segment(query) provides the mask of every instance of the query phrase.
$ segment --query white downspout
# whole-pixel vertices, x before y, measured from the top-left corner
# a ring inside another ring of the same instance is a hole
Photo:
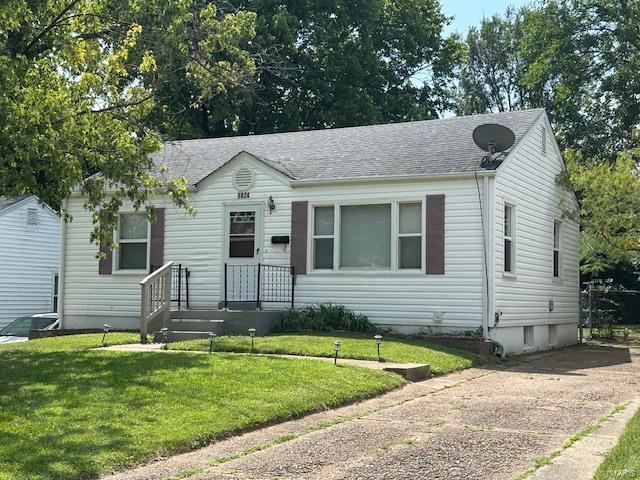
[[[495,181],[495,177],[487,178],[487,200],[486,204],[488,221],[487,222],[488,236],[487,234],[488,275],[487,304],[488,308],[487,313],[487,321],[488,329],[495,327],[494,315],[495,309],[495,296],[494,292],[495,282],[495,228],[496,222]]]
[[[483,182],[482,202],[480,206],[481,210],[481,215],[483,219],[482,225],[483,231],[483,276],[482,280],[483,286],[483,309],[482,324],[483,338],[488,341],[489,337],[489,253],[489,228],[490,224],[489,217],[489,197],[488,192],[489,184],[488,177],[484,176]]]
[[[58,297],[57,312],[60,318],[59,323],[59,329],[64,330],[64,294],[65,276],[66,254],[67,223],[62,217],[61,219],[60,251],[59,258],[58,281]],[[67,207],[67,200],[65,199],[62,206],[62,212],[66,211]]]

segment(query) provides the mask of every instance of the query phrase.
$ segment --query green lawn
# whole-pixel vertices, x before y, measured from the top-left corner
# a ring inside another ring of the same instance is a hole
[[[196,448],[213,439],[239,431],[377,394],[402,384],[404,379],[394,374],[351,367],[336,367],[331,364],[291,359],[229,355],[205,355],[92,351],[87,348],[99,345],[102,335],[94,334],[32,341],[18,345],[0,347],[0,480],[95,478],[100,474],[142,462],[158,455]],[[108,343],[125,343],[135,341],[135,334],[109,334]]]
[[[594,480],[608,480],[612,479],[627,480],[640,480],[640,410],[634,416],[626,427],[621,436],[618,443],[612,450],[608,452],[603,462],[594,475]]]
[[[594,328],[593,332],[594,338],[595,338],[629,344],[640,344],[640,325],[616,325],[610,330],[603,328],[602,329]],[[588,335],[589,330],[585,329],[583,334]]]
[[[334,334],[318,334],[310,335],[282,334],[255,338],[255,351],[259,353],[270,353],[332,357],[334,353],[333,341],[342,341],[340,356],[346,358],[377,360],[376,345],[371,335],[349,334],[341,332]],[[381,346],[381,356],[384,361],[399,363],[430,363],[433,374],[442,374],[466,368],[483,362],[482,358],[473,354],[421,341],[389,337],[383,339]],[[241,336],[219,337],[214,344],[214,351],[235,352],[251,352],[251,342],[249,337]],[[171,343],[169,348],[179,350],[209,350],[209,339],[202,339]]]

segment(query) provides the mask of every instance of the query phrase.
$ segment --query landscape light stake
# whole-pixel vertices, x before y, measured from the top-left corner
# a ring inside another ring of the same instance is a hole
[[[377,345],[377,350],[378,362],[381,362],[380,347],[382,339],[382,336],[378,334],[374,336],[375,341]]]
[[[103,329],[102,347],[106,346],[105,339],[107,334],[110,330],[111,326],[107,324],[104,324]]]
[[[248,329],[251,340],[251,353],[255,352],[254,351],[254,340],[256,333],[256,329],[254,328],[250,328]]]
[[[341,346],[341,342],[339,341],[335,341],[334,344],[334,349],[335,353],[334,360],[334,365],[337,365],[337,360],[339,351]]]
[[[213,345],[217,336],[215,333],[209,333],[210,346],[209,347],[209,353],[211,354],[213,350]]]
[[[165,327],[160,330],[161,333],[163,338],[163,342],[164,344],[162,348],[165,350],[169,349],[168,348],[168,339],[167,341],[168,333],[168,328]]]

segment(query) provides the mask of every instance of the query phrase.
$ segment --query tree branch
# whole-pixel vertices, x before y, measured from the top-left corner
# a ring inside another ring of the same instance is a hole
[[[53,20],[53,21],[46,26],[34,39],[32,39],[22,52],[26,55],[29,50],[34,47],[36,43],[42,39],[47,33],[57,26],[59,22],[63,19],[66,14],[78,4],[80,0],[72,0]]]

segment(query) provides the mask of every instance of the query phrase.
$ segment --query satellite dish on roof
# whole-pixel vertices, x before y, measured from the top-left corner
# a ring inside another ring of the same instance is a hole
[[[472,135],[476,145],[483,150],[489,152],[485,159],[487,162],[491,162],[493,154],[507,150],[515,143],[515,135],[512,130],[505,126],[497,124],[482,124],[475,128]]]

